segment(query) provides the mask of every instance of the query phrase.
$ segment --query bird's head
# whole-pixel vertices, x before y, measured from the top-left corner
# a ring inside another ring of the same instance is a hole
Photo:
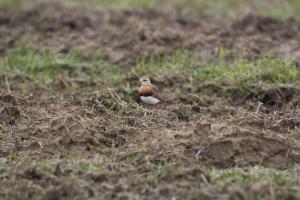
[[[139,81],[140,81],[142,85],[150,85],[151,84],[150,80],[148,76],[144,76],[140,78]]]

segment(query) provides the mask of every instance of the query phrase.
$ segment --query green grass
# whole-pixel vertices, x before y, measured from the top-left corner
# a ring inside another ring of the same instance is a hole
[[[286,170],[279,170],[272,168],[267,168],[259,166],[249,168],[245,169],[236,167],[234,168],[226,169],[222,170],[213,168],[206,168],[205,173],[209,178],[209,184],[221,188],[226,185],[231,185],[239,187],[244,186],[248,184],[261,183],[269,183],[275,187],[279,187],[286,186],[286,187],[295,185],[299,184],[299,168],[297,168]]]
[[[105,77],[107,80],[107,85],[98,85],[104,87],[110,84],[113,88],[114,83],[120,83],[122,77],[116,68],[105,61],[102,57],[102,52],[97,50],[93,56],[85,57],[83,52],[73,51],[67,54],[61,54],[41,53],[29,47],[21,47],[8,55],[0,59],[0,74],[12,75],[16,74],[23,75],[29,78],[29,81],[38,84],[42,84],[42,86],[48,86],[60,79],[66,80],[66,78],[86,81],[90,81]],[[72,88],[66,88],[71,91],[72,91]]]
[[[200,188],[212,186],[215,190],[220,190],[226,186],[233,186],[239,188],[254,184],[269,184],[276,188],[285,187],[292,187],[300,184],[300,170],[299,166],[296,166],[287,170],[278,170],[274,168],[268,168],[261,166],[255,166],[251,167],[243,168],[236,167],[225,169],[219,169],[208,167],[202,168],[203,179],[199,179]],[[97,173],[106,170],[114,161],[107,157],[103,157],[95,156],[95,158],[85,159],[77,157],[73,158],[61,158],[54,156],[53,158],[44,160],[33,160],[29,157],[25,156],[18,160],[9,161],[0,170],[7,170],[11,167],[18,166],[24,166],[32,168],[35,168],[48,173],[54,170],[59,165],[63,170],[67,171],[71,170],[74,175],[83,173]],[[162,162],[154,166],[146,173],[142,175],[147,183],[154,183],[156,184],[169,178],[170,174],[178,181],[188,181],[190,177],[185,175],[189,170],[180,166],[170,164]],[[135,167],[136,164],[133,163],[132,166],[128,166],[115,171],[116,172],[128,172],[127,168]],[[127,164],[131,164],[128,161]]]
[[[183,10],[186,8],[192,8],[199,11],[203,13],[213,14],[215,16],[234,18],[243,15],[251,10],[256,12],[265,16],[282,17],[289,17],[291,16],[300,17],[300,1],[296,0],[285,0],[287,1],[279,0],[262,1],[256,0],[242,0],[238,1],[234,0],[211,0],[213,1],[205,0],[161,0],[163,1],[155,0],[89,0],[85,2],[99,5],[119,8],[140,7],[151,7],[155,6],[158,7],[165,6],[177,10]],[[27,2],[26,0],[1,0],[0,5],[19,6]],[[78,0],[64,0],[67,1],[72,1],[83,2]]]
[[[102,5],[107,6],[120,8],[137,7],[150,7],[154,5],[160,1],[157,0],[87,0],[86,2],[94,4]],[[79,0],[71,0],[73,1],[77,1],[82,2]]]
[[[206,0],[177,0],[173,2],[173,6],[178,9],[182,9],[188,6],[195,8],[193,9],[198,9],[206,13],[212,14],[215,16],[220,16],[224,17],[235,18],[244,15],[250,11],[266,16],[278,17],[282,18],[293,16],[300,17],[300,1],[296,0],[289,0],[285,1],[279,0],[261,1],[257,0],[242,0],[238,1],[234,0],[214,0],[210,1]]]
[[[147,74],[151,76],[166,75],[172,74],[175,75],[184,75],[203,82],[207,82],[219,84],[224,84],[236,86],[243,88],[259,84],[262,85],[276,86],[288,84],[298,84],[300,81],[300,73],[293,61],[274,57],[270,55],[263,55],[254,60],[247,59],[238,53],[224,50],[221,47],[219,57],[213,62],[205,64],[201,62],[201,58],[198,58],[193,54],[180,51],[171,56],[165,56],[153,55],[150,59],[146,60],[141,59],[131,73],[136,74]]]
[[[6,126],[0,123],[0,139],[6,138],[8,135],[8,131]]]
[[[254,0],[242,0],[238,1],[234,0],[211,0],[213,1],[205,0],[164,0],[160,1],[156,0],[88,0],[87,2],[100,5],[115,7],[119,8],[132,7],[159,7],[163,6],[168,7],[175,10],[183,10],[186,8],[192,8],[199,11],[203,13],[213,14],[215,16],[230,18],[235,18],[239,16],[244,15],[249,12],[250,9],[255,12],[261,14],[265,16],[282,17],[289,17],[291,16],[300,17],[300,1],[296,0],[285,0],[287,1],[277,0],[264,1]],[[79,1],[77,0],[71,0],[74,1]]]
[[[255,61],[251,61],[247,59],[243,58],[238,59],[232,63],[229,63],[223,60],[221,60],[218,64],[214,65],[207,66],[203,68],[200,68],[195,71],[195,76],[202,80],[220,84],[222,83],[243,87],[249,87],[258,84],[272,85],[277,86],[287,84],[295,84],[299,83],[300,79],[300,73],[296,66],[294,62],[289,60],[285,60],[266,55],[261,57]]]
[[[143,74],[147,74],[151,76],[156,76],[160,74],[170,74],[170,72],[173,74],[178,75],[180,74],[185,75],[191,75],[194,67],[196,65],[200,62],[199,61],[193,54],[179,50],[177,52],[170,56],[163,55],[159,54],[154,54],[148,58],[142,58],[138,59],[136,66],[132,69],[131,73],[140,75]]]
[[[196,81],[192,83],[184,83],[194,85],[201,83],[214,83],[219,85],[223,84],[245,88],[257,85],[277,86],[289,84],[299,85],[300,81],[300,73],[293,61],[281,59],[268,55],[263,55],[254,60],[250,60],[237,53],[220,49],[220,56],[212,62],[206,63],[194,54],[179,50],[172,55],[153,54],[150,58],[139,58],[134,68],[123,70],[107,61],[100,50],[91,55],[85,55],[84,52],[76,51],[65,54],[42,53],[28,47],[22,47],[8,55],[0,58],[0,73],[8,76],[20,74],[29,78],[25,84],[29,85],[33,83],[41,85],[49,89],[60,79],[74,79],[90,81],[100,81],[99,84],[90,88],[93,92],[98,89],[102,89],[106,91],[110,88],[125,89],[117,93],[131,106],[124,108],[111,96],[99,100],[110,109],[105,109],[107,118],[114,121],[111,127],[106,126],[106,133],[114,132],[119,128],[131,128],[124,124],[124,116],[135,117],[135,121],[142,125],[138,128],[143,131],[143,123],[163,124],[164,118],[157,114],[145,111],[142,107],[129,101],[131,93],[136,92],[133,88],[123,88],[126,77],[136,77],[147,74],[152,77],[157,77],[163,75],[181,75]],[[271,168],[257,167],[224,169],[206,168],[202,171],[204,179],[197,180],[200,187],[213,187],[220,190],[228,185],[243,187],[253,184],[263,184],[267,183],[278,188],[291,187],[299,185],[299,168],[282,171]],[[9,173],[17,166],[36,167],[42,172],[52,177],[52,173],[59,164],[65,171],[69,171],[71,177],[82,177],[87,173],[98,173],[106,170],[107,166],[116,160],[108,156],[100,159],[89,159],[75,158],[63,159],[59,158],[34,160],[30,158],[22,160],[13,152],[7,157],[9,162],[0,167],[1,172]],[[183,168],[170,165],[158,164],[142,175],[137,171],[132,170],[138,163],[143,154],[139,154],[127,160],[123,168],[125,174],[127,169],[137,173],[131,173],[133,179],[137,176],[141,176],[146,182],[155,184],[161,181],[165,181],[173,175],[175,171]],[[238,2],[231,0],[224,1],[220,0],[211,1],[197,0],[191,0],[196,4],[201,6],[205,4],[219,10],[219,15],[226,15],[235,16],[237,11],[244,2],[249,3],[255,1],[246,0]],[[291,5],[284,0],[281,7],[267,9],[267,5],[258,7],[258,11],[266,15],[281,16],[296,15],[300,7],[299,1],[290,1]],[[152,6],[156,1],[144,0],[118,0],[114,1],[104,0],[91,0],[97,3],[105,5],[126,7],[131,6]],[[7,137],[10,130],[4,125],[0,124],[0,139]],[[2,0],[0,4],[11,5],[19,5],[22,0]],[[183,173],[190,169],[185,169],[175,181],[190,181],[188,176]],[[84,90],[82,86],[71,86],[65,89],[70,92]],[[177,0],[177,7],[185,6],[186,2]],[[119,109],[112,109],[116,103]]]
[[[161,177],[162,177],[168,172],[166,171],[172,167],[167,165],[167,166],[166,168],[166,164],[159,164],[153,168],[147,175],[146,180],[151,183],[157,183]]]
[[[23,0],[0,0],[0,6],[4,5],[5,6],[19,6],[23,4],[24,3],[26,2]]]
[[[63,57],[50,55],[51,54],[44,54],[38,53],[34,50],[26,47],[22,47],[9,55],[3,58],[0,63],[3,73],[12,74],[16,74],[18,73],[26,75],[35,80],[45,81],[46,84],[49,80],[53,79],[61,72],[67,72],[72,73],[76,70],[75,66],[80,62],[80,58],[76,57],[76,55],[71,54]]]
[[[199,178],[199,187],[202,188],[208,187],[216,191],[221,191],[225,188],[228,188],[228,186],[236,188],[245,188],[250,185],[254,185],[262,187],[264,185],[268,185],[274,188],[287,188],[299,185],[300,184],[299,173],[299,167],[295,167],[287,170],[279,170],[272,168],[268,168],[261,166],[252,166],[254,167],[242,168],[237,167],[226,169],[219,169],[208,167],[204,167],[202,170],[202,178]],[[152,168],[147,174],[146,178],[147,182],[157,184],[160,182],[170,178],[170,174],[176,174],[173,176],[177,182],[190,182],[190,177],[186,176],[185,174],[187,171],[181,168],[177,168],[177,167],[170,164],[159,164]]]
[[[138,59],[136,66],[127,71],[123,71],[117,66],[109,64],[108,61],[101,58],[103,52],[95,52],[95,55],[85,56],[83,52],[71,52],[67,54],[60,54],[40,53],[28,47],[23,47],[18,50],[0,59],[0,73],[9,75],[16,74],[21,74],[27,76],[31,82],[48,86],[54,83],[59,79],[79,80],[88,81],[99,80],[103,82],[95,87],[101,89],[119,87],[124,83],[124,77],[147,75],[152,77],[163,75],[183,75],[197,81],[219,84],[224,84],[246,88],[256,85],[277,86],[289,84],[299,84],[300,80],[300,73],[293,61],[281,59],[268,55],[263,55],[254,60],[249,60],[235,52],[232,52],[220,49],[219,57],[212,62],[204,64],[201,59],[197,57],[193,54],[182,51],[178,51],[174,54],[170,56],[155,54],[151,57]],[[134,92],[133,88],[126,88],[128,94]],[[71,87],[66,89],[73,91]]]
[[[162,187],[166,185],[182,187],[183,189],[192,188],[201,191],[210,191],[209,194],[213,193],[218,194],[226,192],[228,188],[234,188],[238,191],[248,191],[247,188],[257,188],[257,192],[252,193],[256,199],[260,198],[264,199],[269,196],[268,190],[264,190],[265,187],[274,189],[278,195],[284,199],[288,196],[294,193],[293,188],[297,187],[300,183],[299,179],[300,171],[299,166],[285,170],[280,170],[258,166],[243,168],[236,167],[228,169],[219,169],[207,167],[201,168],[193,163],[190,165],[174,164],[162,162],[155,165],[148,169],[144,170],[140,174],[141,167],[134,164],[118,162],[118,164],[106,157],[98,157],[86,159],[78,157],[76,158],[61,158],[54,156],[53,158],[42,160],[36,160],[29,157],[23,157],[18,160],[9,160],[4,164],[0,166],[0,172],[6,175],[6,179],[13,181],[15,178],[15,173],[17,173],[18,180],[15,184],[19,186],[28,185],[29,181],[32,187],[40,187],[40,180],[46,182],[51,186],[55,185],[59,182],[66,182],[66,180],[71,180],[81,184],[79,190],[85,185],[89,185],[91,189],[97,191],[99,184],[104,183],[108,185],[117,183],[114,181],[119,179],[124,183],[133,186],[141,185],[152,188],[158,186]],[[31,179],[30,174],[35,175],[36,179]],[[46,190],[39,189],[37,193],[41,193]],[[15,191],[8,189],[7,194]],[[92,179],[89,177],[95,177],[96,179]]]

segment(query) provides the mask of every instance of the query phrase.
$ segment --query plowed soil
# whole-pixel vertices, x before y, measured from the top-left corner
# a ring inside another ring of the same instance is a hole
[[[181,96],[174,97],[172,101],[153,107],[143,105],[134,94],[127,95],[121,86],[113,91],[70,93],[58,89],[50,94],[43,92],[43,86],[25,84],[26,76],[0,76],[0,122],[8,127],[9,137],[0,138],[0,163],[11,157],[18,160],[25,157],[32,160],[41,161],[56,158],[108,159],[102,171],[95,173],[85,173],[83,170],[68,168],[66,164],[57,164],[49,170],[17,165],[0,174],[1,188],[8,187],[0,193],[2,199],[148,199],[200,199],[223,199],[236,196],[238,192],[230,188],[223,191],[214,192],[208,187],[198,190],[198,181],[203,179],[202,167],[209,166],[224,169],[237,166],[248,167],[256,165],[271,166],[277,169],[289,169],[300,163],[300,113],[298,108],[300,95],[300,89],[292,86],[268,90],[260,89],[248,91],[246,96],[239,93],[238,89],[222,85],[208,85],[199,83],[195,93],[185,90]],[[41,52],[60,53],[65,54],[73,50],[81,50],[88,55],[97,49],[102,49],[106,60],[125,70],[130,70],[141,56],[147,58],[153,54],[170,55],[180,47],[188,51],[195,52],[205,63],[212,62],[217,55],[216,49],[220,47],[241,52],[251,60],[263,53],[271,53],[281,58],[288,58],[300,63],[300,22],[293,18],[279,19],[251,14],[232,20],[222,19],[194,12],[183,13],[157,8],[145,8],[115,9],[76,4],[53,2],[26,5],[24,8],[0,7],[0,56],[5,56],[25,44]],[[165,91],[173,91],[189,81],[189,76],[165,76],[153,77],[153,82]],[[145,181],[144,175],[156,168],[161,163],[167,163],[171,170],[164,171],[157,182]],[[108,105],[96,103],[109,96],[117,95],[125,101],[136,101],[142,111],[137,112],[134,105],[117,103]],[[245,199],[256,194],[257,190],[245,189],[243,193]],[[134,85],[138,83],[138,77],[128,77],[126,84]],[[234,102],[229,103],[221,98],[225,91]],[[111,110],[121,114],[118,118],[110,114]],[[238,108],[246,108],[248,112],[240,113]],[[258,101],[264,103],[257,112]],[[209,99],[202,93],[211,94]],[[177,182],[183,176],[185,181]],[[91,85],[95,83],[83,83]]]

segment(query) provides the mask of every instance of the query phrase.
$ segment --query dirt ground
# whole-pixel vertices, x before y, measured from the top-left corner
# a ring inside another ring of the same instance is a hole
[[[300,113],[299,108],[300,88],[293,86],[284,86],[273,89],[249,88],[244,95],[237,87],[197,82],[193,91],[186,87],[190,77],[170,74],[152,77],[152,81],[172,97],[172,101],[153,107],[143,105],[139,100],[136,93],[127,93],[123,86],[118,86],[113,90],[77,92],[68,92],[61,89],[61,84],[75,80],[61,79],[49,86],[55,88],[51,93],[45,92],[45,86],[34,84],[28,84],[28,77],[21,74],[0,75],[0,120],[9,136],[0,138],[0,163],[8,168],[0,167],[0,199],[194,199],[255,199],[256,194],[269,198],[271,188],[267,185],[251,185],[238,189],[227,185],[219,190],[209,184],[204,186],[199,183],[209,182],[202,169],[206,167],[215,167],[220,170],[239,166],[245,168],[258,165],[284,170],[293,168],[300,163]],[[55,53],[66,54],[74,50],[81,50],[87,57],[100,48],[103,52],[103,59],[119,67],[121,71],[130,71],[140,57],[147,59],[153,54],[170,55],[180,47],[189,52],[194,52],[205,63],[213,62],[217,56],[219,47],[240,52],[248,58],[254,60],[263,53],[271,53],[280,58],[288,58],[294,60],[299,67],[300,60],[300,22],[295,18],[279,19],[250,13],[237,19],[229,20],[194,12],[183,13],[159,8],[138,8],[116,9],[70,3],[49,2],[45,3],[30,4],[23,8],[11,7],[0,7],[0,56],[5,57],[19,47],[25,44],[42,53]],[[298,199],[297,192],[300,186],[287,189],[275,188],[272,194],[277,198]],[[138,78],[142,73],[126,77],[124,84],[133,87],[138,86]],[[100,170],[85,171],[88,164],[84,162],[103,163]],[[113,99],[112,103],[96,103],[109,98]],[[179,96],[171,95],[178,89],[182,91]],[[76,83],[94,86],[94,82]],[[228,101],[224,100],[224,94],[232,100]],[[39,165],[27,164],[32,160]],[[264,103],[257,112],[259,102]],[[75,162],[80,159],[74,168],[71,162]],[[241,108],[248,111],[241,112]]]

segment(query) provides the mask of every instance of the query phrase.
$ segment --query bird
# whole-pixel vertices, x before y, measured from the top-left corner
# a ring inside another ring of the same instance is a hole
[[[139,95],[142,101],[147,104],[151,104],[154,105],[162,101],[162,99],[158,93],[159,91],[158,87],[152,84],[149,77],[147,76],[142,76],[139,80],[141,83],[141,85],[138,92],[139,92]]]

